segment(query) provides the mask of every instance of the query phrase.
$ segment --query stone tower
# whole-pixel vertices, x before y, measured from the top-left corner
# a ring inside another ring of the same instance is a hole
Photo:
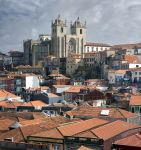
[[[61,17],[59,15],[58,18],[53,22],[52,23],[52,47],[53,55],[60,58],[64,58],[68,57],[69,53],[73,52],[74,53],[83,54],[84,50],[84,46],[86,43],[86,23],[82,24],[79,19],[79,16],[74,23],[70,25],[70,32],[71,33],[67,34],[68,29],[67,28],[66,22],[59,18]]]
[[[83,54],[84,48],[85,43],[86,45],[86,23],[82,24],[79,19],[79,16],[73,24],[71,24],[70,29],[71,33],[69,37],[70,46],[74,41],[73,47],[74,46],[74,48],[72,48],[72,50],[74,53]]]
[[[53,55],[54,55],[60,58],[65,57],[65,36],[67,32],[67,29],[66,22],[65,22],[62,20],[61,19],[59,15],[57,19],[56,18],[54,22],[52,22],[52,47]]]

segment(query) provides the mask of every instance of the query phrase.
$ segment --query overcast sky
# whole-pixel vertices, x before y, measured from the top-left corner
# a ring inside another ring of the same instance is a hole
[[[60,14],[62,18],[66,19],[68,23],[72,20],[73,21],[79,16],[82,21],[86,20],[87,24],[87,41],[92,42],[101,42],[109,44],[129,43],[136,42],[141,42],[141,0],[0,0],[0,51],[8,51],[14,49],[23,51],[23,40],[32,38],[33,39],[37,39],[39,34],[50,34],[51,20],[56,18]]]

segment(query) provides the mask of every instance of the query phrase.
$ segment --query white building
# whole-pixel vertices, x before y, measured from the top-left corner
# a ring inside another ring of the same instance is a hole
[[[132,74],[132,82],[141,82],[141,68],[133,68],[135,69],[130,69],[130,70]]]
[[[86,43],[85,45],[85,49],[84,53],[93,52],[98,52],[108,50],[112,47],[111,46],[107,44],[99,43]]]
[[[22,74],[10,74],[9,76],[13,77],[14,79],[15,84],[14,85],[14,90],[17,94],[21,92],[22,88],[28,89],[29,88],[39,87],[41,85],[39,84],[40,82],[39,76],[38,76],[34,74],[24,74],[20,73]]]
[[[117,81],[118,83],[123,81],[126,77],[126,72],[129,70],[109,70],[108,72],[108,76],[109,84],[115,84]]]

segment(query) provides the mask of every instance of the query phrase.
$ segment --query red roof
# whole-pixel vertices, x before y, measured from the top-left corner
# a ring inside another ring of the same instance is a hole
[[[119,145],[133,146],[137,147],[141,147],[141,134],[139,133],[132,135],[122,139],[115,142],[114,144]]]
[[[98,128],[92,130],[93,133],[98,137],[104,140],[110,139],[111,138],[122,133],[127,131],[131,129],[141,128],[141,126],[136,125],[132,124],[119,120],[112,122],[102,126]]]
[[[107,108],[97,107],[93,107],[89,105],[88,105],[84,107],[82,106],[81,106],[74,110],[66,112],[67,115],[77,117],[85,116],[88,117],[101,117],[105,118],[103,117],[108,118],[106,117],[119,119],[124,118],[131,118],[136,117],[136,114],[132,113],[122,109],[118,108]],[[102,110],[109,110],[109,114],[105,116],[102,116],[101,113]]]
[[[112,47],[110,45],[102,43],[96,43],[88,42],[84,45],[87,46],[91,46],[104,47]]]
[[[93,119],[85,120],[87,121],[82,121],[66,125],[62,126],[64,125],[58,127],[59,130],[63,136],[71,136],[78,133],[82,132],[86,130],[89,130],[90,129],[98,126],[101,125],[108,123],[108,121],[100,119],[94,118]]]
[[[32,136],[38,137],[42,137],[55,138],[59,137],[62,138],[65,136],[72,136],[84,131],[85,131],[98,126],[103,125],[107,123],[108,123],[108,121],[100,119],[94,118],[92,119],[91,119],[84,121],[81,120],[81,121],[72,122],[64,124],[61,125],[56,128],[49,130],[39,133],[38,133]]]
[[[141,104],[141,95],[132,95],[130,101],[130,105],[136,105],[140,106]]]

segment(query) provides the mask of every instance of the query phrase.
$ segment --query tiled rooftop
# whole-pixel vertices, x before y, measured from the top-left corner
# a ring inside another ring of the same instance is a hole
[[[132,135],[122,139],[115,142],[114,144],[121,145],[132,146],[136,146],[134,147],[138,146],[136,147],[141,147],[141,134],[139,133]]]
[[[136,116],[135,114],[119,108],[107,108],[97,107],[93,107],[88,105],[87,107],[81,106],[77,108],[74,110],[66,112],[67,115],[77,117],[85,116],[88,117],[107,117],[119,119],[122,118],[131,118]],[[101,111],[104,110],[109,110],[109,114],[104,116],[105,115],[101,115]]]
[[[94,119],[91,119],[84,121],[74,123],[66,125],[62,126],[64,125],[58,127],[58,129],[61,133],[63,136],[71,136],[84,131],[87,130],[88,130],[95,127],[108,123],[108,121],[100,119],[92,118]]]
[[[84,146],[82,146],[76,150],[95,150]]]
[[[122,133],[123,132],[127,131],[131,129],[140,128],[141,130],[141,126],[135,125],[133,124],[129,124],[129,123],[122,121],[119,120],[112,122],[102,126],[98,128],[92,130],[93,133],[98,137],[104,140],[106,140],[111,138]]]
[[[0,99],[3,98],[5,98],[3,100],[10,98],[15,98],[19,97],[5,90],[1,89],[0,90]]]
[[[130,101],[130,105],[140,106],[141,104],[141,95],[132,95]]]
[[[105,47],[112,47],[110,45],[102,43],[94,43],[88,42],[84,45],[87,46],[92,46]]]

